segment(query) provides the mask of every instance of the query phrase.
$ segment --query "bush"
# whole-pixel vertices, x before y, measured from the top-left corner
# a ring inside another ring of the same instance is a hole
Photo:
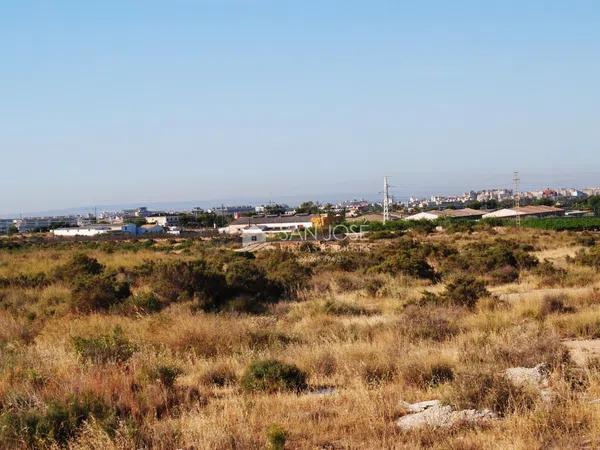
[[[242,377],[241,382],[242,388],[247,391],[264,391],[268,392],[287,391],[298,392],[307,388],[307,374],[294,365],[287,364],[276,360],[260,360],[254,362],[247,368]]]
[[[100,275],[104,270],[104,266],[94,258],[90,257],[83,253],[77,253],[70,258],[67,263],[57,268],[55,274],[59,279],[68,280],[74,279],[80,276],[91,275]]]
[[[367,309],[362,307],[339,301],[333,300],[326,300],[324,304],[322,309],[325,314],[340,316],[350,316],[369,315],[373,313]]]
[[[111,334],[97,336],[91,338],[73,337],[72,340],[75,350],[81,357],[93,363],[102,364],[112,362],[120,363],[129,359],[136,350],[136,346],[131,343],[123,336],[123,332],[119,327],[115,327]]]
[[[204,372],[201,377],[201,382],[206,385],[212,385],[216,386],[221,387],[235,383],[237,379],[235,372],[231,368],[226,365],[221,364],[213,367]]]
[[[274,424],[268,428],[267,433],[267,446],[268,450],[284,450],[287,439],[287,433],[280,425]]]
[[[448,320],[452,318],[452,312],[445,308],[438,308],[436,309],[419,307],[412,305],[405,309],[398,326],[399,333],[412,339],[426,339],[436,341],[443,341],[456,335],[460,331],[455,324],[456,320]]]
[[[130,305],[135,312],[147,313],[153,313],[158,312],[163,309],[165,305],[159,300],[157,296],[152,293],[143,293],[131,297],[130,301]]]
[[[269,251],[259,255],[256,260],[256,264],[265,271],[267,279],[278,285],[283,294],[291,297],[295,297],[298,291],[306,287],[311,277],[312,271],[298,262],[297,257],[289,252],[279,251]]]
[[[461,276],[463,277],[458,277],[447,285],[444,295],[445,299],[452,304],[469,308],[473,308],[479,298],[490,295],[485,286],[485,283],[470,276]]]
[[[183,261],[164,263],[150,269],[150,273],[153,291],[164,304],[177,301],[196,299],[203,309],[217,309],[226,297],[226,283],[223,275],[216,272],[203,260],[190,261]]]
[[[435,281],[437,276],[433,268],[427,261],[427,255],[428,249],[417,241],[407,238],[403,238],[394,242],[393,246],[385,247],[380,256],[381,262],[372,268],[373,271],[395,275],[400,274]]]
[[[7,412],[0,415],[0,432],[3,442],[10,442],[15,443],[24,441],[29,448],[42,448],[49,447],[54,443],[62,446],[66,444],[68,440],[75,436],[85,421],[94,418],[97,424],[104,430],[109,432],[115,430],[117,425],[117,417],[116,412],[101,400],[92,394],[85,393],[72,396],[63,401],[55,401],[48,404],[46,408],[36,408],[23,411]]]
[[[576,256],[575,259],[576,262],[582,265],[590,266],[596,270],[600,270],[600,245],[596,245],[587,251],[579,251]]]
[[[471,373],[460,373],[452,384],[452,389],[445,400],[458,409],[489,409],[502,416],[511,413],[531,408],[534,404],[536,397],[532,393],[514,385],[501,374],[482,372]]]
[[[148,377],[152,380],[157,382],[169,389],[173,387],[177,378],[183,373],[182,369],[176,366],[168,365],[158,365],[148,371]]]
[[[550,260],[545,260],[532,270],[532,273],[542,278],[543,285],[552,285],[561,284],[565,279],[567,275],[567,271],[564,269],[556,267]]]
[[[385,382],[391,381],[394,377],[396,373],[396,368],[392,363],[373,360],[372,361],[368,361],[362,366],[361,373],[361,377],[365,383],[371,386],[376,386]]]
[[[506,280],[513,281],[520,270],[534,268],[538,263],[538,259],[528,253],[533,247],[499,239],[493,242],[478,242],[468,245],[463,251],[449,256],[441,261],[442,272],[446,274],[458,271],[472,275],[489,276],[496,281],[502,282]]]
[[[74,310],[85,313],[104,310],[105,311],[129,297],[131,293],[128,282],[117,282],[110,278],[95,276],[81,276],[75,281],[72,294],[71,305]]]
[[[566,305],[565,300],[566,299],[564,295],[547,295],[543,298],[539,313],[541,317],[545,317],[550,314],[556,313],[560,314],[574,312],[574,308],[570,307]]]
[[[491,295],[486,288],[484,282],[468,275],[464,275],[456,278],[451,282],[446,285],[446,290],[440,294],[436,294],[426,291],[421,300],[422,304],[430,303],[447,304],[473,309],[480,298]]]
[[[415,363],[404,368],[402,372],[404,379],[407,383],[423,389],[436,386],[440,384],[452,381],[454,378],[454,372],[452,367],[446,363],[435,363],[431,365],[420,363]]]

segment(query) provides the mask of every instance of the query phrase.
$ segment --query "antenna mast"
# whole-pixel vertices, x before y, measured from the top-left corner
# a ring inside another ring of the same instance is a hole
[[[390,220],[389,209],[391,201],[390,202],[389,190],[388,177],[384,175],[384,189],[383,193],[384,197],[383,202],[383,224]]]
[[[521,217],[518,210],[520,207],[520,194],[519,190],[520,186],[520,181],[519,172],[515,171],[513,175],[514,189],[514,201],[517,214],[516,217],[516,221],[517,227],[521,227]]]

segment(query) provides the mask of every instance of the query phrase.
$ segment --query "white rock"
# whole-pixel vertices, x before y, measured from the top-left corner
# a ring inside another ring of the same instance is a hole
[[[434,407],[441,406],[441,402],[438,400],[427,400],[429,401],[424,401],[412,404],[406,402],[402,402],[402,406],[406,409],[411,413],[421,412],[429,408]]]
[[[517,386],[522,387],[531,387],[540,389],[548,387],[548,381],[549,369],[546,364],[539,364],[532,368],[521,367],[509,368],[504,373],[507,379]]]
[[[398,427],[404,430],[416,429],[427,426],[432,427],[447,428],[455,425],[469,423],[478,423],[497,418],[496,414],[489,410],[468,410],[454,411],[451,406],[444,406],[437,400],[429,401],[408,405],[407,409],[414,412],[398,419],[396,423]]]
[[[513,384],[518,387],[526,388],[530,388],[538,391],[543,401],[552,401],[552,393],[549,387],[549,368],[547,364],[539,364],[532,368],[520,367],[510,368],[504,371],[505,377]]]

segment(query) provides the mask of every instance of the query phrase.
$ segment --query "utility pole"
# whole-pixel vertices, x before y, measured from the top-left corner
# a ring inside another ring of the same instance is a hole
[[[384,197],[383,202],[383,224],[390,220],[389,209],[390,205],[389,186],[388,181],[388,177],[384,175],[384,188],[383,193]]]
[[[513,191],[515,207],[517,213],[516,217],[516,221],[517,227],[521,227],[521,217],[519,213],[520,203],[520,191],[519,193],[520,185],[520,181],[519,172],[515,171],[513,175],[514,189],[514,193]]]

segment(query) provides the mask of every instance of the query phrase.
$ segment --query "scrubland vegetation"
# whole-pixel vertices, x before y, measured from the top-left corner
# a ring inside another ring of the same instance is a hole
[[[457,225],[440,232],[423,225],[411,231],[382,229],[370,239],[337,246],[306,245],[295,248],[266,250],[253,254],[237,252],[227,243],[184,240],[113,242],[58,242],[16,237],[0,240],[0,448],[136,449],[141,448],[253,449],[257,448],[360,449],[398,448],[505,449],[589,448],[600,447],[600,406],[592,401],[600,397],[600,360],[593,357],[574,358],[565,345],[567,339],[600,339],[600,239],[592,232],[494,228],[490,224],[478,227]],[[491,409],[500,419],[481,425],[401,431],[394,422],[407,412],[402,403],[438,399],[456,408]],[[513,385],[500,375],[509,367],[529,367],[546,363],[555,397],[550,404],[528,389]]]

